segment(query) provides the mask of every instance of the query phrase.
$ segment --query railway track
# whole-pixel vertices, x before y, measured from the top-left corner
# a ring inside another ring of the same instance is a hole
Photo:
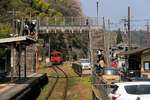
[[[48,95],[47,95],[45,100],[51,100],[51,97],[55,95],[56,95],[55,92],[56,90],[54,89],[59,88],[61,88],[59,87],[63,88],[63,92],[62,90],[63,93],[61,93],[62,95],[61,96],[62,100],[67,100],[67,96],[68,84],[68,77],[64,70],[58,66],[55,66],[51,67],[54,71],[56,74],[57,75],[52,78],[55,78],[54,82],[48,92]],[[62,82],[60,87],[59,83]],[[63,77],[62,75],[63,73]]]

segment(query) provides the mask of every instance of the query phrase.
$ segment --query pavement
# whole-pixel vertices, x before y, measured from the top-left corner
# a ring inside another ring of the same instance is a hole
[[[29,76],[28,76],[26,80],[22,80],[12,83],[9,82],[5,83],[1,83],[0,86],[0,100],[10,100],[10,99],[12,100],[12,98],[15,100],[16,97],[19,98],[17,97],[21,98],[21,96],[30,91],[31,91],[33,85],[34,87],[34,84],[39,84],[40,81],[42,76],[43,76],[43,74],[39,74],[35,73],[33,74]]]

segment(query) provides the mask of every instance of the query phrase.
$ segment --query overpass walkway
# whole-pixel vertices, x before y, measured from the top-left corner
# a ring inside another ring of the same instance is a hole
[[[100,26],[97,22],[97,18],[87,17],[57,17],[51,18],[45,17],[47,18],[40,18],[39,21],[39,34],[54,33],[80,33],[89,32],[91,30],[97,30],[102,29],[101,24]]]

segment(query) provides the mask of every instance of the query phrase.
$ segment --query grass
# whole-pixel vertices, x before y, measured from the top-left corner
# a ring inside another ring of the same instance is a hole
[[[72,77],[68,79],[68,91],[67,96],[68,100],[92,100],[91,91],[91,77],[89,76],[86,76],[82,77]],[[55,79],[54,78],[50,78],[48,84],[44,86],[44,87],[41,91],[41,93],[39,97],[38,96],[37,100],[44,100],[47,94],[49,89],[52,85],[53,84]],[[79,76],[71,69],[73,68],[69,65],[71,64],[67,64],[65,63],[63,68],[69,77],[70,76]],[[39,73],[47,73],[48,76],[57,76],[57,75],[53,70],[49,70],[45,68],[41,69],[40,69]],[[60,100],[59,96],[57,100]],[[62,90],[58,91],[58,92],[62,92],[60,91]],[[59,84],[61,85],[60,82]]]
[[[45,99],[47,95],[49,90],[49,86],[50,86],[55,83],[53,82],[55,81],[49,80],[48,84],[44,85],[46,86],[41,90],[41,94],[40,95],[37,99],[38,100],[44,100]]]
[[[76,86],[77,80],[76,82],[75,78],[72,78],[68,79],[68,88],[70,88],[74,86],[75,84]]]
[[[92,81],[90,76],[85,76],[87,77],[83,77],[81,81],[81,85],[82,84],[87,87],[91,86],[91,83]]]
[[[85,76],[87,77],[75,77],[70,79],[69,84],[70,84],[69,87],[69,91],[72,93],[68,95],[69,100],[92,100],[92,98],[91,94],[92,96],[91,91],[91,77],[89,76]],[[79,91],[84,91],[80,93]]]
[[[52,86],[54,83],[54,81],[52,81],[56,79],[53,79],[52,78],[48,80],[48,82],[41,91],[41,93],[37,99],[38,100],[44,100],[46,97],[48,93],[50,86]],[[47,76],[56,76],[57,75],[54,71],[50,71],[50,69],[46,68],[42,68],[37,72],[40,73],[47,73]]]

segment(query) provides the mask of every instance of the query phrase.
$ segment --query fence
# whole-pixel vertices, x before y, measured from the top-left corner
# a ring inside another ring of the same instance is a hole
[[[98,97],[102,99],[100,100],[109,100],[108,93],[109,95],[110,89],[109,88],[110,86],[104,82],[104,81],[100,79],[98,75],[95,73],[94,72],[92,77],[93,81],[93,85],[97,90],[98,88],[98,91],[101,97]]]
[[[86,25],[94,26],[98,26],[97,21],[97,18],[95,17],[40,17],[39,19],[38,17],[40,24],[39,22],[40,26],[88,26]],[[99,23],[101,21],[99,20],[98,20]]]

